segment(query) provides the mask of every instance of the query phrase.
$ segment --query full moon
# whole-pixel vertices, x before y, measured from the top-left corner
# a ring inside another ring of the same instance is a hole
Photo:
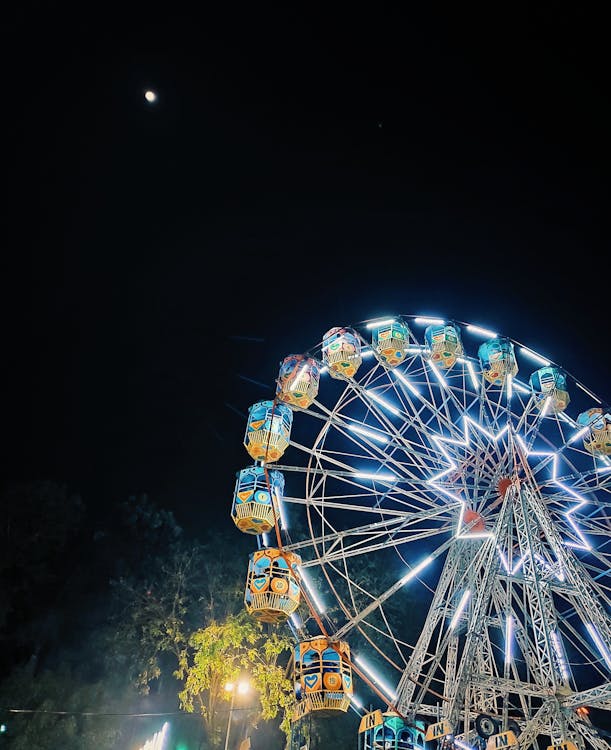
[[[157,94],[153,91],[151,90],[147,90],[144,95],[145,98],[147,102],[151,103],[155,102],[157,98]]]

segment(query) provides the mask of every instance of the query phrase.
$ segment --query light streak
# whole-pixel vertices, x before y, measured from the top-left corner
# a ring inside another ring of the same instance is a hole
[[[385,436],[380,433],[376,432],[360,427],[356,425],[348,425],[348,430],[361,434],[383,444],[387,444],[388,440]]]
[[[586,626],[590,635],[595,643],[608,668],[611,670],[611,655],[609,651],[595,628],[593,624],[589,623]]]
[[[553,483],[566,493],[577,500],[577,503],[564,513],[566,520],[582,543],[581,545],[570,541],[565,540],[566,545],[590,551],[592,548],[590,544],[584,536],[572,517],[573,513],[585,505],[587,501],[579,494],[569,487],[563,484],[557,479],[558,465],[558,457],[557,453],[541,451],[529,451],[521,438],[516,436],[517,441],[525,452],[527,456],[533,456],[548,457],[552,459],[552,479]]]
[[[391,319],[386,319],[378,321],[374,321],[367,324],[365,328],[370,329],[377,328],[382,326],[389,325],[395,322],[395,318],[389,318]]]
[[[466,606],[471,594],[470,590],[466,590],[463,594],[460,601],[455,613],[451,621],[450,626],[450,630],[453,630],[456,626],[461,615]]]
[[[535,352],[525,347],[520,348],[521,353],[533,360],[545,366],[550,366],[550,361],[544,358]]]
[[[357,656],[355,660],[374,682],[374,684],[377,684],[388,697],[393,701],[397,698],[396,693],[380,679],[372,669],[363,661],[361,657]]]
[[[505,663],[507,664],[511,663],[512,659],[512,650],[513,628],[513,617],[510,615],[508,615],[506,621],[505,644]]]
[[[438,369],[432,361],[430,361],[429,364],[436,377],[442,386],[446,387],[446,382],[443,376],[439,371]]]
[[[326,610],[325,606],[322,603],[318,598],[312,585],[305,573],[304,569],[298,565],[298,570],[301,578],[307,589],[307,590],[320,614],[323,614]]]
[[[600,404],[601,402],[594,394],[579,383],[579,382],[575,381],[576,385],[585,393],[598,403]]]
[[[304,375],[308,368],[308,364],[307,363],[303,365],[302,366],[299,371],[290,387],[289,391],[294,391],[298,385],[299,383],[299,379]]]
[[[401,412],[389,403],[384,399],[374,392],[370,390],[365,390],[365,394],[369,397],[374,401],[378,403],[384,408],[390,412],[395,415],[400,415]]]
[[[427,566],[431,563],[434,558],[431,556],[429,556],[423,560],[400,579],[400,585],[403,585],[412,579]]]
[[[558,634],[553,631],[550,634],[555,653],[556,653],[559,668],[562,676],[565,681],[568,681],[569,677],[569,674],[562,647]]]
[[[420,324],[444,325],[446,320],[436,318],[422,317],[416,317],[414,320],[415,323]]]
[[[513,379],[513,385],[516,390],[522,392],[522,393],[531,394],[532,392],[530,388],[516,379]]]
[[[415,395],[419,395],[419,392],[407,378],[403,374],[398,371],[393,371],[394,376],[403,384]]]
[[[363,479],[367,479],[378,480],[386,482],[396,482],[398,478],[395,475],[391,474],[369,473],[365,472],[359,472],[352,474],[353,477]]]
[[[474,333],[493,338],[496,338],[497,334],[481,327],[473,325],[468,325],[467,330],[472,333]]]

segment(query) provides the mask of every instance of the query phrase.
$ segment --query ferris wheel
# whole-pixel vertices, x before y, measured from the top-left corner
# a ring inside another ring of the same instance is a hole
[[[294,555],[316,619],[324,623],[331,641],[351,643],[353,664],[394,711],[412,722],[426,719],[429,739],[457,748],[485,747],[489,737],[501,737],[496,746],[609,749],[608,734],[592,721],[590,713],[611,711],[611,416],[598,396],[548,358],[510,338],[464,322],[401,315],[331,328],[308,351],[288,355],[280,364],[275,400],[252,405],[244,442],[257,464],[283,480],[277,499],[283,553]]]

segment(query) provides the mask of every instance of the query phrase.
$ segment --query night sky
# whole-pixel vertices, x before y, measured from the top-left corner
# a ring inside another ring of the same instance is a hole
[[[2,454],[2,474],[9,479],[52,478],[80,492],[87,503],[108,503],[143,491],[193,531],[215,522],[227,526],[236,471],[251,462],[242,445],[247,406],[272,394],[280,359],[311,348],[329,328],[387,314],[433,314],[498,330],[548,356],[604,399],[608,399],[610,102],[607,75],[608,26],[587,7],[541,4],[529,9],[428,8],[415,4],[347,4],[330,11],[328,4],[223,4],[223,11],[204,4],[118,5],[23,2],[4,10],[1,35],[4,198],[2,204],[3,433],[9,444]],[[144,100],[147,87],[159,94],[154,105]]]

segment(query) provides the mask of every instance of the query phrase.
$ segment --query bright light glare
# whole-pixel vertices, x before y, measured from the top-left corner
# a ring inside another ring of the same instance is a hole
[[[151,739],[147,740],[140,750],[163,750],[164,745],[169,725],[167,721],[163,726],[161,730],[154,735]]]
[[[467,330],[472,333],[474,333],[494,338],[498,335],[493,332],[475,325],[468,325]]]
[[[357,656],[355,660],[361,667],[369,676],[373,680],[374,684],[377,684],[385,694],[393,700],[397,699],[396,698],[396,693],[381,680],[380,679],[369,666],[365,664],[361,658]]]
[[[592,639],[595,643],[608,668],[611,669],[611,654],[602,640],[595,627],[589,622],[586,626],[590,635]]]
[[[433,556],[428,556],[416,566],[409,571],[400,581],[401,585],[406,583],[413,578],[433,560]]]
[[[391,319],[386,319],[378,321],[371,322],[366,325],[366,329],[371,329],[391,324],[395,322],[395,318],[389,318]]]
[[[387,443],[388,439],[383,435],[381,433],[377,433],[355,425],[348,425],[349,430],[363,435],[383,444]]]
[[[423,317],[416,317],[414,320],[415,323],[420,324],[444,325],[446,323],[443,319]]]
[[[450,630],[453,630],[455,628],[471,594],[470,590],[466,590],[463,595],[458,606],[450,624]]]
[[[400,415],[400,411],[390,404],[376,393],[370,390],[365,390],[366,395],[373,400],[378,403],[384,408],[394,415]]]
[[[157,95],[154,91],[150,90],[147,90],[144,95],[145,100],[150,103],[154,103],[157,99]]]
[[[298,570],[302,581],[305,585],[307,590],[313,601],[319,613],[323,614],[326,608],[317,597],[314,589],[311,583],[308,579],[303,568],[299,567]]]
[[[520,350],[522,354],[543,365],[547,367],[550,363],[549,361],[533,351],[522,346]]]

